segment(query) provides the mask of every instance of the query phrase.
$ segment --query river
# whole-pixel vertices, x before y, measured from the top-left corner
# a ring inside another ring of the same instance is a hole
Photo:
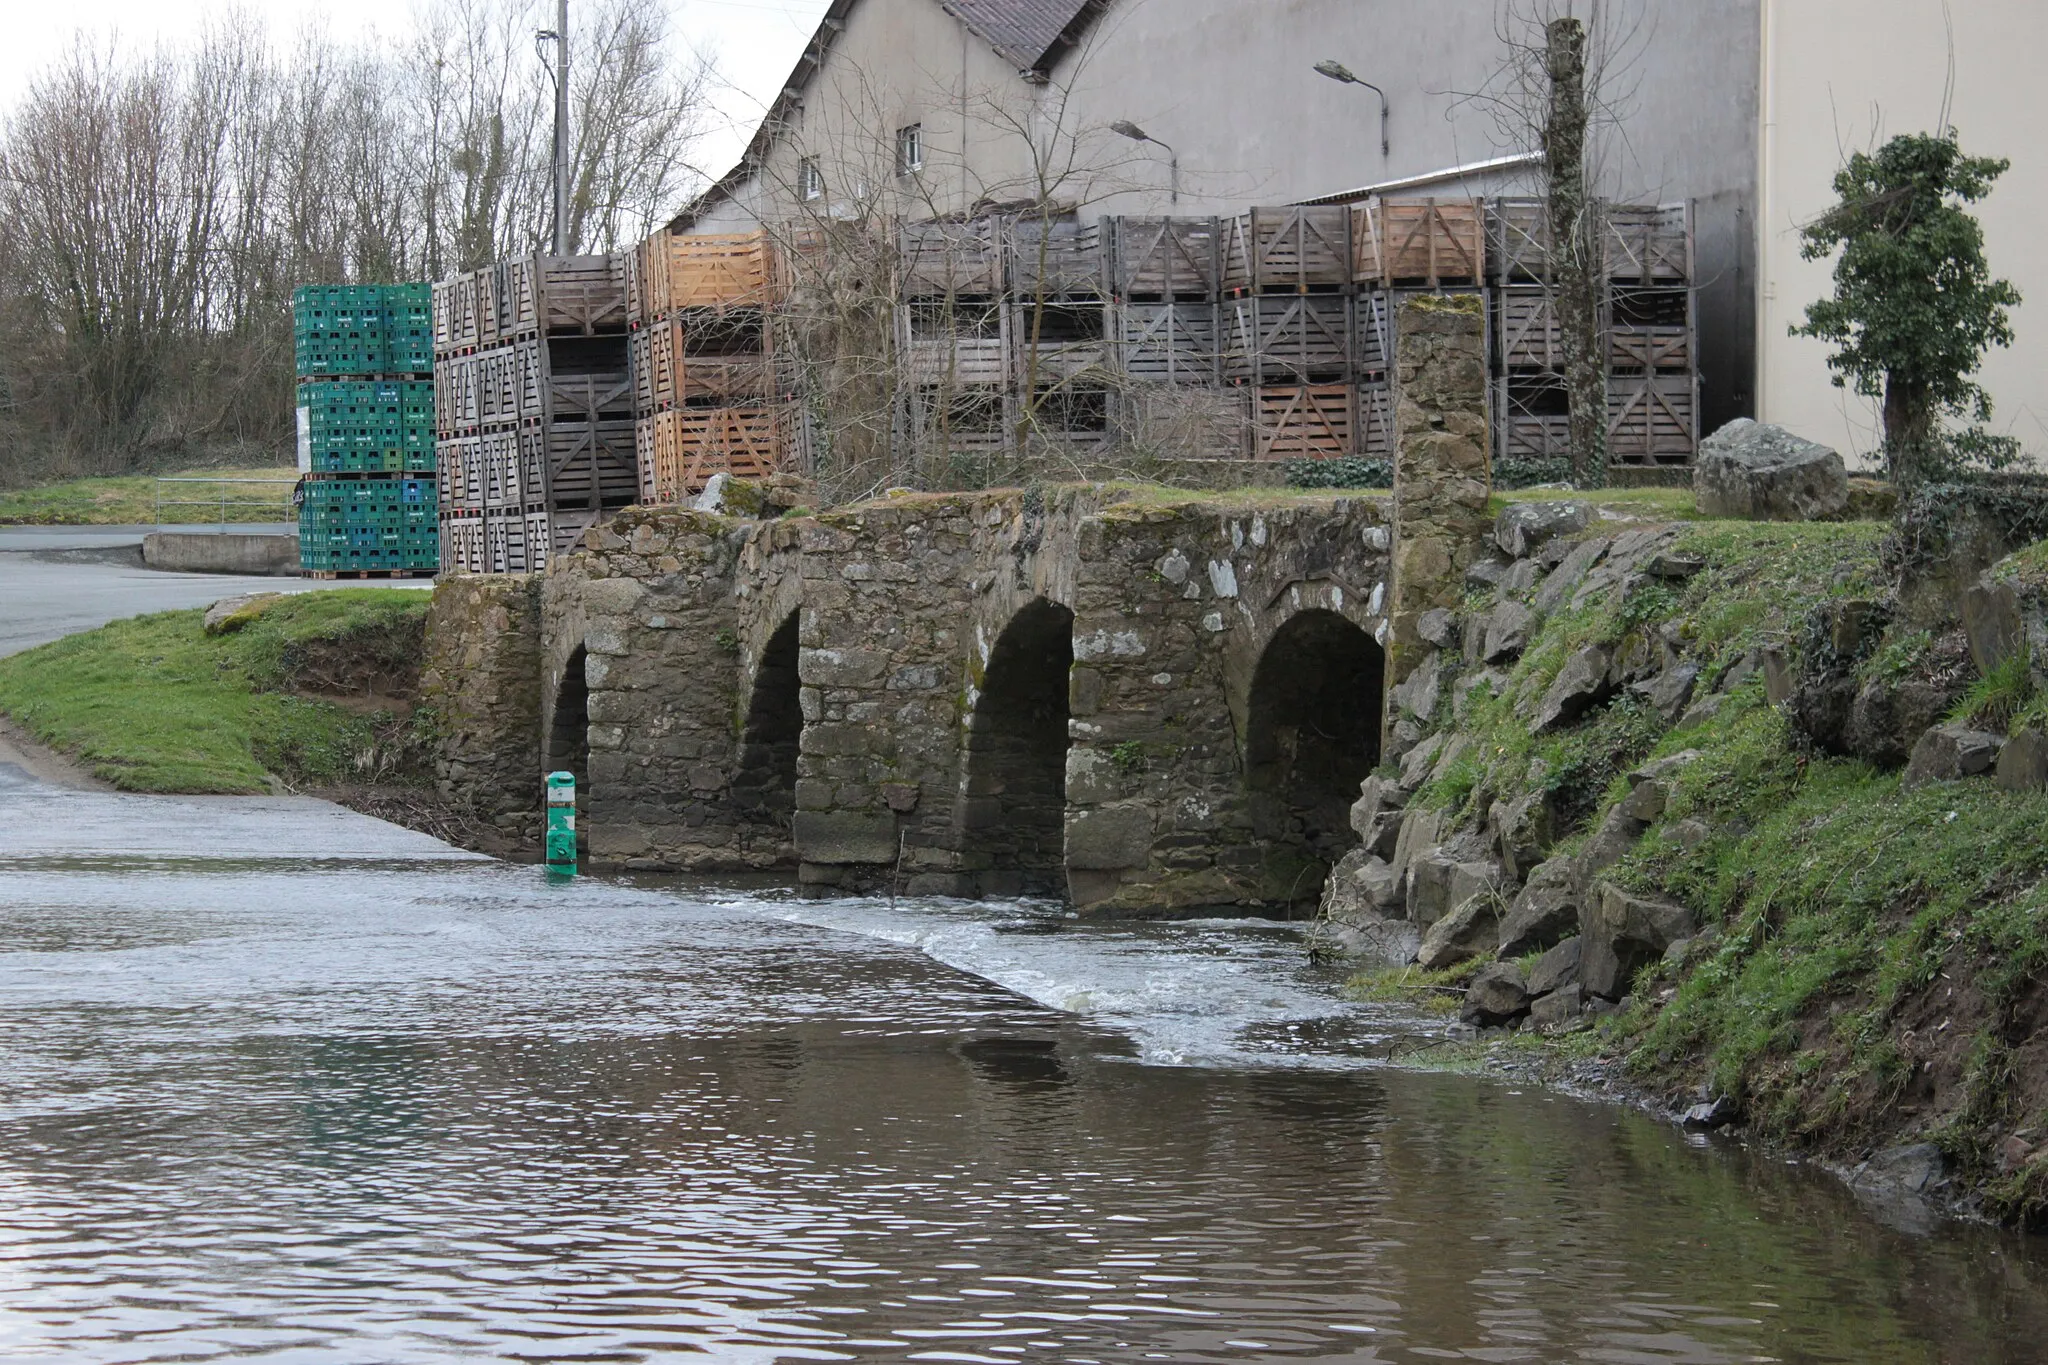
[[[2048,1353],[2048,1301],[2039,1246],[1984,1228],[1902,1231],[1821,1173],[1680,1133],[1626,1111],[1504,1081],[1387,1065],[1435,1041],[1432,1024],[1347,1003],[1286,926],[1082,926],[1041,905],[797,901],[773,890],[589,878],[562,884],[313,802],[129,797],[59,791],[0,770],[0,1357],[76,1361],[502,1362],[643,1360],[1829,1362],[2033,1361]]]

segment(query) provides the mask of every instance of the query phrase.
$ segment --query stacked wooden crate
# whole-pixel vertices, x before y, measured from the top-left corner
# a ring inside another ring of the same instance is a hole
[[[904,436],[921,452],[951,458],[982,459],[1006,450],[1012,435],[1014,362],[1002,224],[997,218],[905,223],[898,228],[898,300],[895,312],[895,342],[903,374],[901,421]]]
[[[608,512],[636,501],[639,489],[634,456],[632,378],[627,361],[626,265],[619,256],[534,257],[494,264],[434,286],[435,386],[443,568],[471,572],[536,572]]]
[[[1222,272],[1224,339],[1223,376],[1246,393],[1253,460],[1344,459],[1355,452],[1356,394],[1353,361],[1354,297],[1350,210],[1344,207],[1297,207],[1257,208],[1223,223]]]
[[[1483,204],[1473,197],[1375,198],[1353,208],[1354,277],[1358,290],[1356,338],[1358,378],[1358,454],[1375,458],[1391,458],[1395,448],[1393,385],[1395,322],[1404,299],[1417,293],[1470,293],[1482,290],[1486,280],[1486,247]]]
[[[301,571],[312,577],[403,577],[432,575],[439,562],[436,517],[433,386],[424,377],[431,364],[431,294],[425,284],[305,286],[295,290],[293,302],[301,494],[298,516]]]
[[[1005,222],[1002,233],[1008,293],[1005,315],[1015,367],[1015,404],[1029,416],[1028,428],[1034,439],[1071,447],[1101,445],[1109,439],[1115,350],[1111,332],[1112,301],[1107,282],[1106,227],[1101,223],[1084,225],[1072,219],[1028,216]]]
[[[1687,207],[1616,206],[1608,208],[1602,268],[1605,279],[1600,317],[1607,398],[1607,442],[1610,468],[1618,478],[1654,479],[1690,466],[1697,448],[1697,349],[1693,299],[1691,232]],[[1569,418],[1547,217],[1541,200],[1498,198],[1488,203],[1488,232],[1495,285],[1492,307],[1493,405],[1497,459],[1563,462],[1570,457]]]
[[[1117,386],[1116,425],[1120,437],[1130,444],[1180,460],[1231,461],[1243,459],[1248,443],[1246,396],[1239,390],[1224,385],[1222,369],[1227,316],[1221,295],[1226,221],[1216,217],[1131,217],[1104,220],[1109,234],[1108,267]]]
[[[777,259],[766,233],[685,236],[660,229],[634,251],[628,302],[637,479],[642,501],[675,502],[697,495],[718,472],[758,478],[785,468],[794,441],[794,409],[777,371],[774,346],[775,310],[787,291]]]

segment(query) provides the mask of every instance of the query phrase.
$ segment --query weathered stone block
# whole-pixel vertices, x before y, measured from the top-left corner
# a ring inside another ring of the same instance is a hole
[[[900,851],[897,821],[887,811],[799,811],[792,816],[792,834],[797,850],[805,863],[828,865],[861,864],[894,864]]]
[[[1549,949],[1578,932],[1580,919],[1577,869],[1572,859],[1560,856],[1535,868],[1501,923],[1498,950],[1503,957],[1518,957],[1533,951]]]
[[[1149,856],[1154,832],[1154,813],[1148,805],[1117,804],[1068,812],[1065,825],[1066,864],[1071,868],[1086,870],[1110,870],[1145,866]]]
[[[1701,441],[1694,470],[1695,495],[1701,514],[1712,517],[1739,517],[1760,520],[1801,521],[1837,517],[1848,504],[1847,470],[1839,453],[1780,428],[1741,417]]]
[[[1574,935],[1544,952],[1529,972],[1529,989],[1532,996],[1540,996],[1577,982],[1580,960],[1580,939]]]
[[[2000,788],[2011,791],[2030,791],[2048,788],[2048,738],[2040,730],[2029,728],[2011,736],[2000,752],[1996,768],[1996,780]]]
[[[880,684],[890,664],[890,656],[886,651],[854,648],[828,649],[806,648],[799,654],[799,676],[804,684],[817,687],[869,688]]]
[[[1489,894],[1473,897],[1453,908],[1428,927],[1417,953],[1417,963],[1427,970],[1440,970],[1475,957],[1492,956],[1498,936],[1498,920],[1494,897]]]
[[[1460,1010],[1461,1021],[1484,1026],[1500,1025],[1518,1017],[1528,1008],[1527,982],[1520,967],[1513,962],[1498,962],[1481,969],[1470,982]]]
[[[1551,1032],[1570,1027],[1576,1023],[1583,1011],[1584,997],[1583,987],[1575,983],[1560,988],[1535,999],[1529,1009],[1529,1026],[1540,1032]]]
[[[1588,644],[1569,657],[1540,703],[1533,728],[1536,733],[1546,733],[1570,724],[1613,695],[1616,686],[1610,677],[1612,654],[1605,646]]]
[[[1494,525],[1492,538],[1503,552],[1516,559],[1528,558],[1553,538],[1583,531],[1591,524],[1591,512],[1586,504],[1579,502],[1514,503],[1501,512]]]
[[[2005,738],[1994,733],[1976,730],[1964,723],[1954,722],[1929,728],[1912,750],[1901,785],[1909,789],[1940,781],[1952,781],[1989,772],[1998,762]]]
[[[1617,1000],[1639,968],[1660,959],[1673,942],[1695,934],[1697,923],[1690,909],[1670,901],[1638,896],[1605,883],[1587,896],[1581,912],[1580,980],[1589,993]]]

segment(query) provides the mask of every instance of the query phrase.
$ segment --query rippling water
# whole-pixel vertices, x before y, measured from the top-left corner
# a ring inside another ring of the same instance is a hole
[[[693,1355],[721,1360],[1139,1361],[1978,1361],[2043,1359],[2048,1312],[2034,1246],[1982,1230],[1915,1239],[1871,1219],[1828,1179],[1696,1142],[1626,1113],[1484,1079],[1389,1070],[1378,1059],[1432,1041],[1426,1026],[1341,1003],[1286,928],[1238,924],[1086,929],[1040,907],[789,901],[768,893],[582,880],[565,886],[310,803],[160,801],[58,793],[0,782],[0,1355],[86,1361],[634,1361]]]

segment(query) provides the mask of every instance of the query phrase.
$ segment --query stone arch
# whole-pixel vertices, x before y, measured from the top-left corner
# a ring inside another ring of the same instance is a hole
[[[749,823],[779,831],[786,843],[794,809],[799,752],[804,722],[799,674],[800,611],[791,609],[770,634],[752,668],[731,794],[740,816]]]
[[[1348,810],[1379,758],[1385,654],[1374,638],[1340,611],[1320,606],[1291,615],[1271,633],[1253,671],[1246,710],[1243,772],[1254,832],[1268,851],[1263,879],[1268,900],[1313,908],[1330,868],[1356,839],[1348,824]]]
[[[1073,611],[1041,596],[1017,611],[994,641],[966,720],[962,791],[956,818],[962,854],[983,895],[1058,894],[1064,890],[1065,779],[1068,743],[1068,683],[1073,661]]]

